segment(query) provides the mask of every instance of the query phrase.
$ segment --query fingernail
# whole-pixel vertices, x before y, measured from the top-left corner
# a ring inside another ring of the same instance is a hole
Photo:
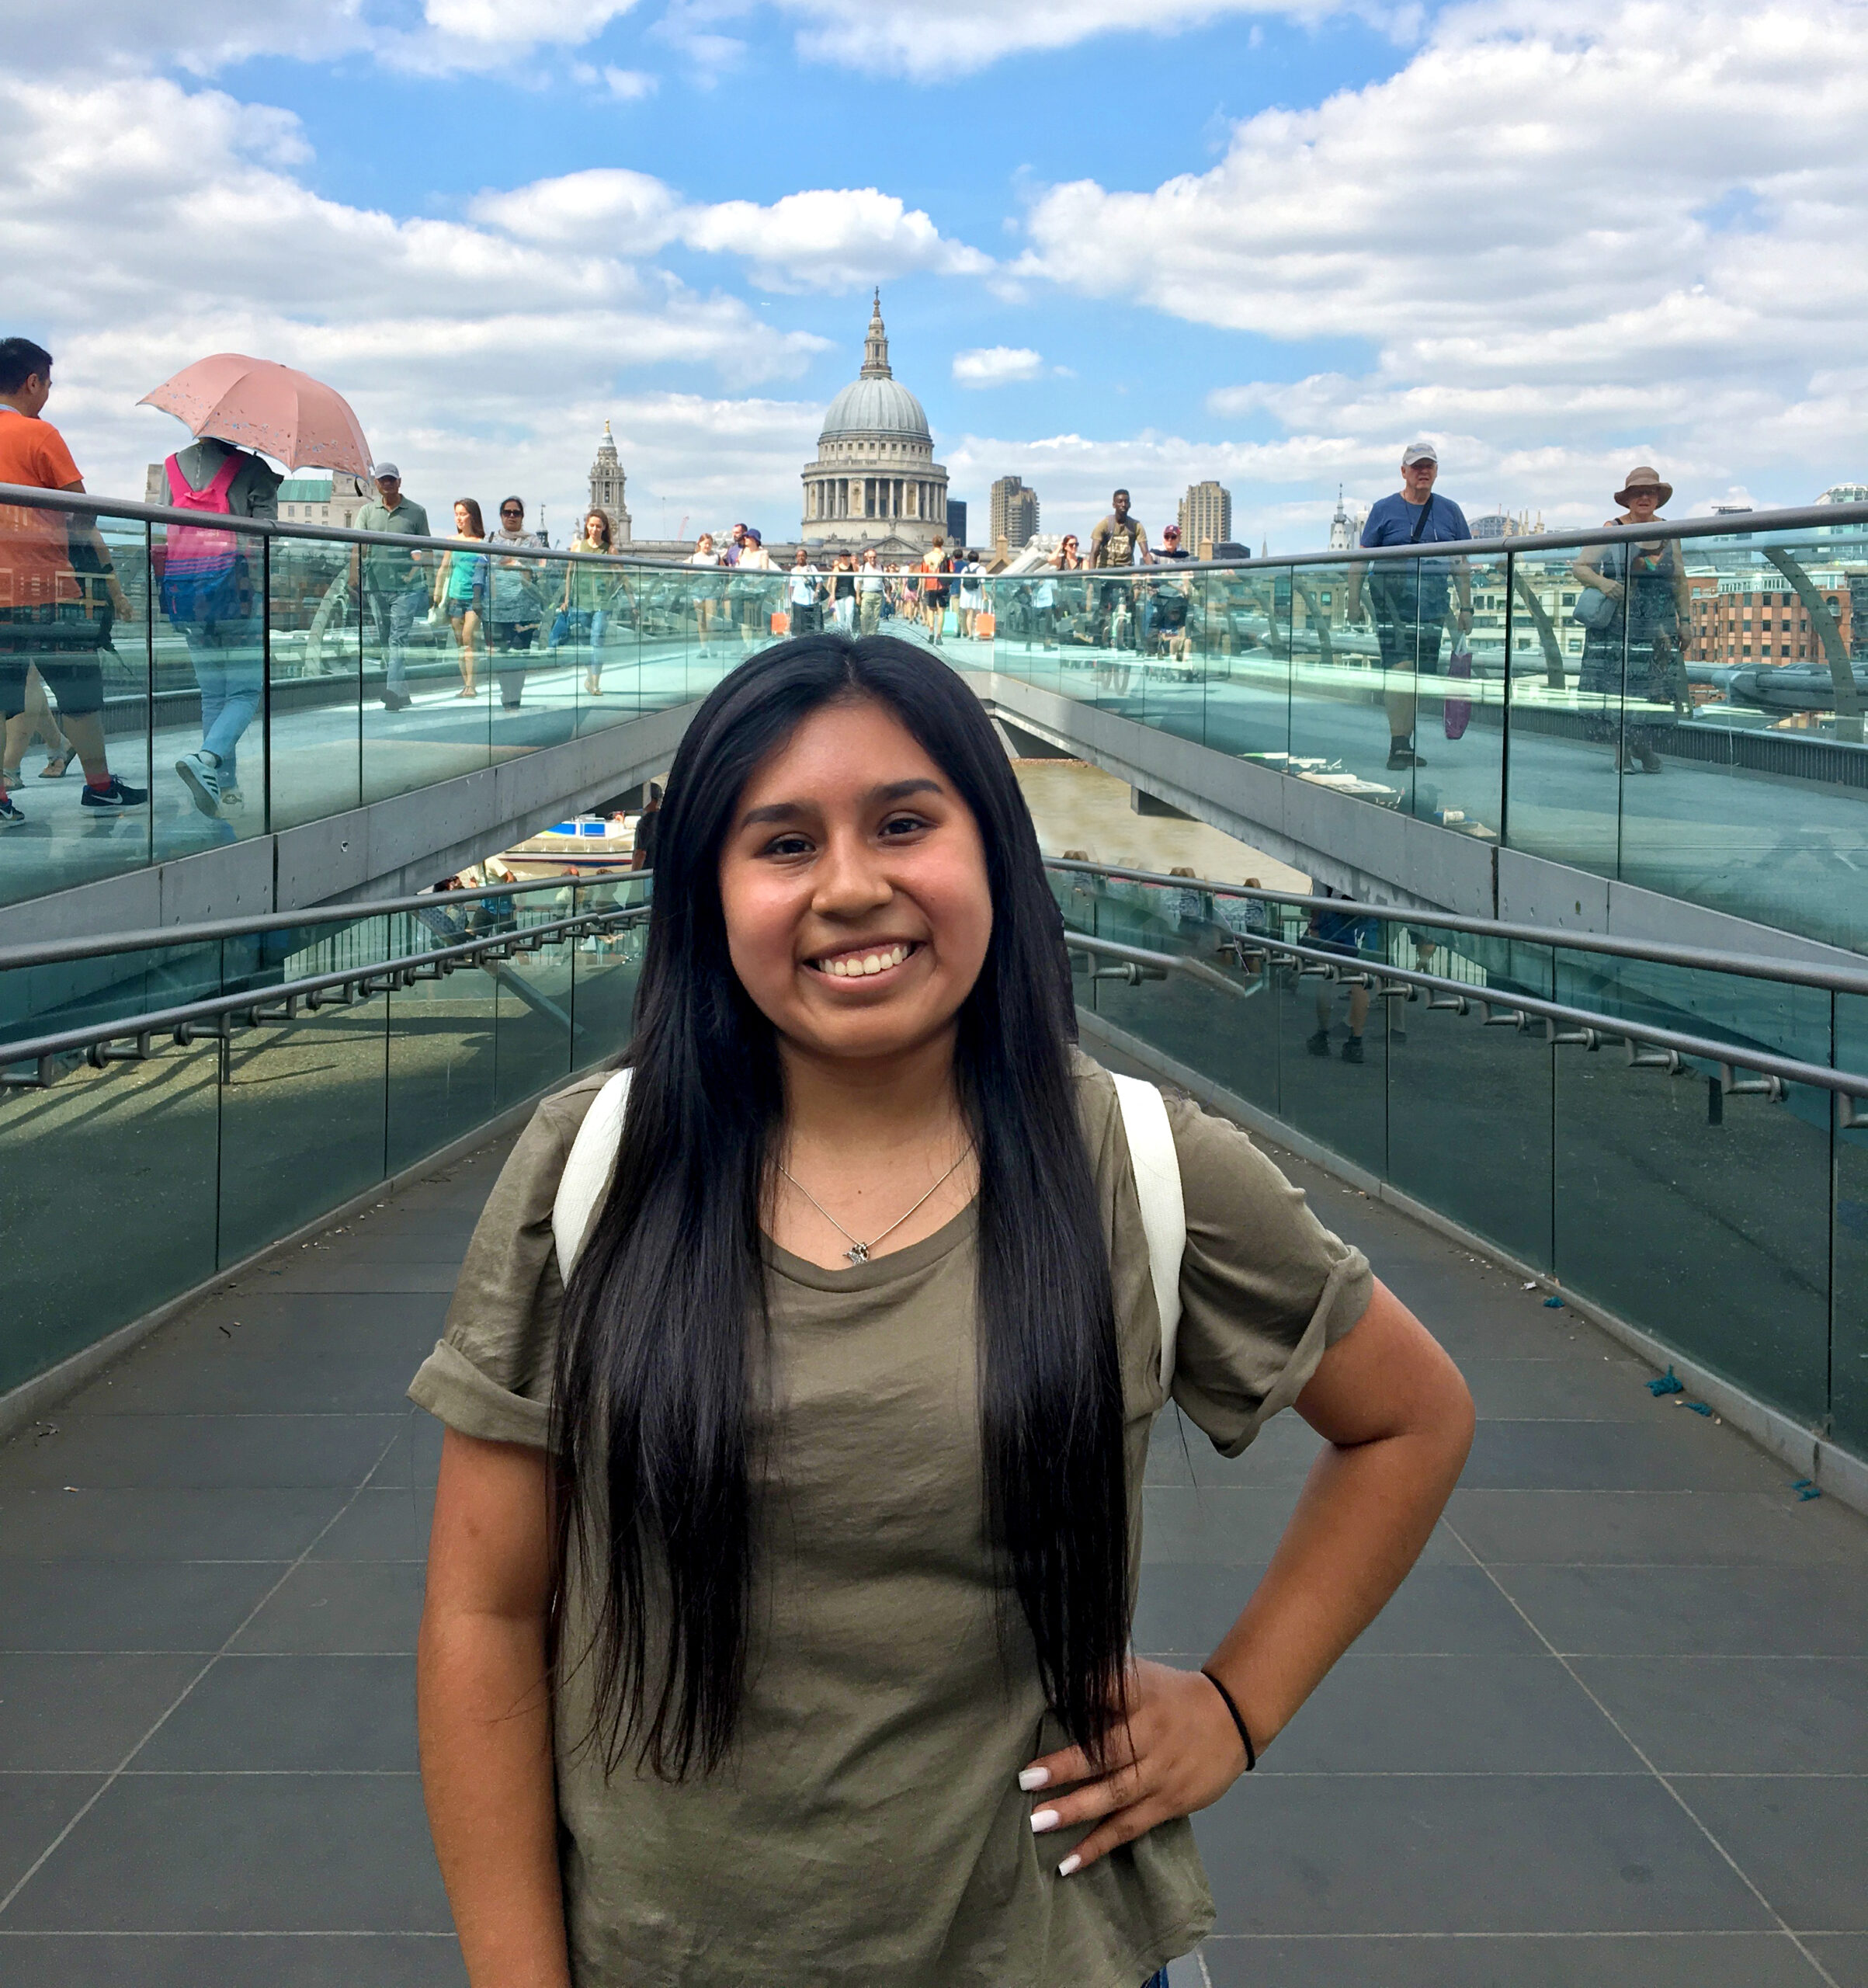
[[[1042,1833],[1054,1829],[1057,1826],[1061,1819],[1058,1812],[1054,1809],[1044,1809],[1036,1812],[1030,1816],[1030,1826],[1033,1833]]]
[[[1034,1767],[1022,1771],[1018,1777],[1018,1785],[1022,1792],[1033,1792],[1047,1785],[1050,1777],[1048,1770],[1042,1767]]]
[[[1075,1872],[1081,1866],[1082,1859],[1079,1855],[1073,1854],[1064,1859],[1059,1864],[1057,1873],[1060,1878],[1067,1878]]]

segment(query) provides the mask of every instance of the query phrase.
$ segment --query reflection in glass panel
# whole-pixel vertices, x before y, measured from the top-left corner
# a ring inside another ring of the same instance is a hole
[[[1387,1017],[1370,983],[1384,952],[1384,929],[1376,919],[1309,906],[1304,924],[1293,934],[1300,943],[1330,954],[1328,974],[1317,962],[1288,960],[1275,969],[1274,989],[1279,1017],[1279,1114],[1292,1124],[1372,1172],[1383,1172],[1386,1163]]]
[[[495,762],[568,739],[575,723],[580,664],[575,651],[551,645],[561,627],[565,564],[498,547],[492,554],[488,589],[492,617],[489,624],[490,658],[498,692],[492,734]]]
[[[1533,1263],[1550,1265],[1551,1050],[1541,1029],[1486,1028],[1476,1010],[1461,1016],[1451,1004],[1461,996],[1416,995],[1384,1002],[1388,1010],[1388,1174],[1399,1187]],[[1385,926],[1387,958],[1392,965],[1458,982],[1479,994],[1489,987],[1550,997],[1552,969],[1547,951],[1514,947],[1509,961],[1492,961],[1483,942],[1422,923]]]
[[[1205,658],[1203,698],[1204,742],[1213,748],[1284,770],[1290,747],[1290,589],[1279,587],[1274,569],[1256,568],[1236,572],[1213,572],[1204,575],[1197,601],[1201,612],[1196,641]]]
[[[1862,714],[1868,698],[1868,559],[1858,527],[1821,534],[1700,540],[1632,551],[1629,560],[1620,875],[1628,881],[1858,950],[1868,949],[1868,759]]]
[[[276,537],[270,546],[269,572],[269,725],[272,829],[277,831],[356,807],[360,803],[361,603],[352,548],[339,542]]]
[[[420,981],[388,996],[391,1010],[387,1051],[387,1170],[394,1173],[473,1130],[496,1114],[495,1034],[498,1002],[496,982],[480,966],[460,966],[439,979]],[[421,934],[413,944],[422,950],[451,943],[449,933]]]
[[[226,1051],[227,1081],[222,1085],[220,1262],[231,1264],[370,1186],[384,1176],[387,1001],[379,996],[234,1033]]]
[[[582,1034],[572,1017],[572,951],[561,937],[545,943],[537,951],[520,951],[503,961],[489,962],[488,969],[497,984],[495,1077],[497,1107],[502,1109],[533,1095],[590,1059],[582,1048]],[[519,901],[519,926],[551,922],[565,915],[563,908],[544,903],[543,893]]]
[[[0,1174],[0,1232],[7,1236],[7,1300],[0,1308],[0,1392],[10,1388],[213,1275],[215,1267],[217,1046],[210,1042],[183,1049],[165,1046],[147,1062],[76,1070],[47,1090],[0,1090],[0,1146],[10,1157]]]
[[[0,506],[0,702],[6,714],[5,766],[12,815],[0,845],[0,902],[29,898],[140,866],[148,860],[152,821],[148,802],[149,600],[146,533],[142,525],[23,506]],[[85,805],[86,777],[116,777],[108,805]]]

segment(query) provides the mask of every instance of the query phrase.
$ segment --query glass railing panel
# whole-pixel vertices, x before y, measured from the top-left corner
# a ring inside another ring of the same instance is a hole
[[[988,584],[995,625],[991,666],[1038,687],[1056,692],[1061,689],[1057,621],[1058,575],[1047,568],[1030,573],[995,579]]]
[[[578,728],[581,734],[637,716],[641,610],[635,584],[627,572],[590,561],[570,561],[566,578],[565,633],[577,665]]]
[[[217,1166],[217,1045],[210,1041],[183,1050],[168,1047],[145,1063],[116,1063],[99,1072],[81,1067],[46,1090],[0,1090],[0,1148],[9,1158],[0,1173],[0,1232],[7,1238],[7,1298],[0,1308],[0,1394],[82,1350],[110,1331],[211,1277],[216,1268],[216,1187]]]
[[[1512,557],[1506,586],[1480,589],[1475,634],[1505,645],[1509,655],[1508,711],[1511,748],[1507,840],[1512,847],[1606,876],[1616,876],[1620,864],[1623,645],[1615,631],[1586,624],[1596,602],[1575,569],[1575,551],[1556,551]]]
[[[276,537],[270,547],[268,579],[269,825],[276,832],[358,807],[362,799],[363,599],[356,579],[354,547],[334,541]]]
[[[223,1265],[234,1262],[373,1184],[384,1176],[388,1002],[380,995],[232,1031],[225,1048],[220,1104],[221,1148],[219,1260]],[[301,944],[286,961],[286,978],[343,968],[330,964],[345,944],[386,946],[387,932],[356,931],[352,941],[307,926]]]
[[[0,1044],[214,997],[226,990],[222,943],[165,947],[17,968],[0,974]]]
[[[505,961],[489,961],[488,969],[497,985],[495,1081],[497,1106],[502,1109],[568,1076],[572,1069],[595,1058],[586,1055],[572,1012],[573,947],[561,936],[543,943],[536,951],[519,951]],[[561,891],[535,893],[517,899],[509,928],[516,933],[571,916],[572,892],[568,888]]]
[[[1631,883],[1860,951],[1868,951],[1868,756],[1862,713],[1868,704],[1868,570],[1826,536],[1766,534],[1744,540],[1688,541],[1652,555],[1635,550],[1625,643],[1620,876]]]
[[[1279,1024],[1279,1113],[1290,1123],[1373,1173],[1386,1167],[1387,1003],[1377,999],[1373,988],[1306,971],[1290,960],[1276,969],[1274,978]],[[1279,914],[1280,927],[1300,943],[1326,952],[1343,976],[1374,975],[1384,955],[1385,938],[1379,921],[1304,907],[1307,916],[1295,928]]]
[[[1832,1430],[1837,1440],[1859,1455],[1868,1453],[1868,1099],[1852,1100],[1851,1116],[1864,1121],[1859,1128],[1838,1131],[1835,1137],[1835,1193],[1832,1260]],[[1854,1073],[1868,1077],[1868,997],[1840,995],[1835,997],[1835,1064]]]
[[[481,965],[463,965],[439,979],[421,981],[390,994],[386,1114],[387,1170],[396,1173],[496,1115],[495,1030],[498,999],[498,984]],[[454,943],[447,931],[423,933],[415,943],[423,947]]]
[[[491,729],[495,763],[516,753],[561,742],[572,735],[576,720],[578,679],[576,659],[550,646],[561,606],[564,578],[564,563],[495,549],[489,578],[491,661],[496,689]]]
[[[1285,772],[1291,749],[1290,589],[1285,575],[1273,568],[1235,573],[1210,572],[1203,575],[1196,596],[1200,614],[1196,644],[1205,659],[1203,704],[1204,742],[1207,746]]]
[[[0,704],[7,713],[4,761],[12,814],[0,826],[0,902],[29,898],[140,867],[151,860],[149,586],[147,530],[140,523],[0,506]],[[86,778],[116,776],[131,793],[130,805],[115,792],[108,807],[85,804]]]
[[[1793,1087],[1785,1103],[1723,1093],[1715,1065],[1689,1059],[1679,1074],[1630,1066],[1626,1048],[1613,1044],[1595,1051],[1564,1047],[1555,1061],[1554,1164],[1555,1268],[1566,1284],[1774,1404],[1810,1422],[1828,1413],[1831,1142],[1828,1093]],[[1818,990],[1771,987],[1729,997],[1728,1012],[1778,1024],[1741,1031],[1707,1017],[1719,998],[1704,983],[1719,979],[1637,962],[1625,977],[1602,958],[1583,967],[1561,955],[1557,982],[1564,999],[1587,975],[1594,1010],[1717,1038],[1747,1037],[1755,1045],[1828,1062],[1828,995]]]
[[[1387,999],[1388,1176],[1402,1190],[1525,1260],[1546,1269],[1550,1265],[1552,1053],[1541,1028],[1486,1027],[1477,1010],[1461,1015],[1453,1004],[1462,996],[1417,991],[1412,999]],[[1393,966],[1457,982],[1476,996],[1491,988],[1552,999],[1554,968],[1548,949],[1521,946],[1505,951],[1423,923],[1393,923],[1384,926],[1386,959]]]
[[[646,932],[645,923],[639,921],[582,937],[576,943],[572,964],[572,1017],[575,1030],[575,1060],[581,1067],[615,1056],[627,1045],[633,1031],[634,1007]],[[620,908],[641,899],[641,888],[608,880],[577,887],[576,908],[579,913]]]
[[[1154,728],[1200,743],[1204,739],[1205,666],[1202,576],[1178,572],[1175,562],[1162,561],[1144,569],[1133,584],[1135,654],[1131,713]]]
[[[443,554],[370,544],[362,548],[363,694],[361,725],[363,799],[371,801],[482,769],[488,764],[491,693],[487,670],[488,555],[464,550]]]

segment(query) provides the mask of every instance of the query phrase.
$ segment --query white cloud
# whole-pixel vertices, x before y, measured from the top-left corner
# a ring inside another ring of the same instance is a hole
[[[443,38],[497,46],[501,48],[528,47],[543,43],[577,44],[595,37],[616,17],[630,10],[636,0],[424,0],[423,16],[429,26]]]
[[[955,353],[952,363],[952,377],[957,384],[977,389],[1035,380],[1043,376],[1044,367],[1041,354],[1032,349],[998,346],[966,349]]]
[[[602,80],[609,95],[617,101],[636,102],[652,95],[658,87],[658,78],[649,72],[620,68],[613,65],[606,65],[602,71]]]
[[[472,205],[473,217],[522,240],[607,248],[614,252],[648,253],[676,242],[696,250],[742,256],[755,285],[775,290],[842,290],[916,270],[951,276],[984,273],[992,267],[989,257],[940,235],[929,216],[874,188],[807,190],[790,194],[766,207],[747,200],[686,205],[661,180],[623,169],[603,168],[563,176],[508,192],[484,193]]]
[[[1220,165],[1135,192],[1083,180],[1042,192],[1027,217],[1031,248],[1009,274],[1277,340],[1359,339],[1372,350],[1366,378],[1321,374],[1287,385],[1252,381],[1212,394],[1213,413],[1377,448],[1384,465],[1412,431],[1432,432],[1502,496],[1598,517],[1635,448],[1666,455],[1683,495],[1776,461],[1812,493],[1868,450],[1868,430],[1850,397],[1818,384],[1868,313],[1868,264],[1854,249],[1868,219],[1868,10],[1849,0],[1582,0],[1557,14],[1529,0],[1504,0],[1440,14],[1424,47],[1394,75],[1303,111],[1270,110],[1238,123]]]
[[[243,106],[220,92],[145,79],[81,87],[0,81],[0,182],[15,190],[0,209],[0,262],[34,305],[28,323],[57,358],[56,419],[66,429],[94,489],[140,494],[144,462],[175,446],[180,433],[171,419],[134,405],[141,394],[189,360],[220,349],[249,351],[304,367],[347,394],[375,443],[435,488],[467,488],[550,462],[574,495],[604,416],[642,392],[619,382],[646,368],[708,369],[732,391],[798,374],[825,340],[775,330],[737,297],[703,295],[621,251],[528,239],[478,223],[397,218],[319,197],[287,169],[305,150],[296,124],[283,113]],[[611,201],[649,210],[638,231],[654,237],[654,196],[638,186]],[[793,485],[808,446],[786,442]],[[812,412],[783,417],[807,441]],[[724,415],[696,433],[715,436]]]
[[[1345,9],[1345,0],[1184,0],[1171,11],[1157,9],[1142,22],[1123,10],[1086,7],[1078,0],[1031,0],[1009,10],[997,0],[949,0],[932,16],[924,0],[777,0],[779,9],[800,22],[796,43],[802,57],[930,82],[977,71],[1012,55],[1069,47],[1101,36],[1172,35],[1233,14],[1281,14],[1311,22]],[[1404,40],[1416,34],[1423,9],[1415,3],[1387,10],[1366,9],[1380,28]]]

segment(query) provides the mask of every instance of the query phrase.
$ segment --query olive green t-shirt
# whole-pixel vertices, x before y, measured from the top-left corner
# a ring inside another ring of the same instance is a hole
[[[557,1788],[567,1910],[577,1988],[1133,1988],[1209,1930],[1214,1911],[1189,1823],[1166,1824],[1067,1880],[1054,1874],[1081,1830],[1033,1837],[1016,1774],[1033,1757],[1066,1743],[1046,1704],[1016,1602],[1004,1641],[983,1503],[975,1348],[976,1217],[971,1207],[921,1242],[843,1270],[821,1268],[768,1242],[771,1380],[756,1431],[755,1637],[737,1751],[724,1771],[673,1788],[625,1766],[607,1780],[590,1746],[585,1673],[566,1657],[554,1683]],[[1238,1455],[1365,1310],[1373,1285],[1366,1260],[1320,1226],[1299,1193],[1232,1124],[1170,1100],[1188,1222],[1173,1397],[1225,1455]],[[442,1340],[413,1382],[411,1398],[468,1435],[542,1447],[549,1441],[548,1394],[562,1292],[550,1229],[553,1201],[571,1142],[606,1072],[575,1083],[541,1103],[491,1192],[466,1259]],[[1076,1085],[1111,1261],[1125,1393],[1133,1601],[1140,1572],[1142,1482],[1151,1423],[1161,1406],[1159,1325],[1140,1210],[1113,1083],[1097,1065],[1076,1056]],[[589,1604],[573,1571],[564,1646],[574,1655]]]

